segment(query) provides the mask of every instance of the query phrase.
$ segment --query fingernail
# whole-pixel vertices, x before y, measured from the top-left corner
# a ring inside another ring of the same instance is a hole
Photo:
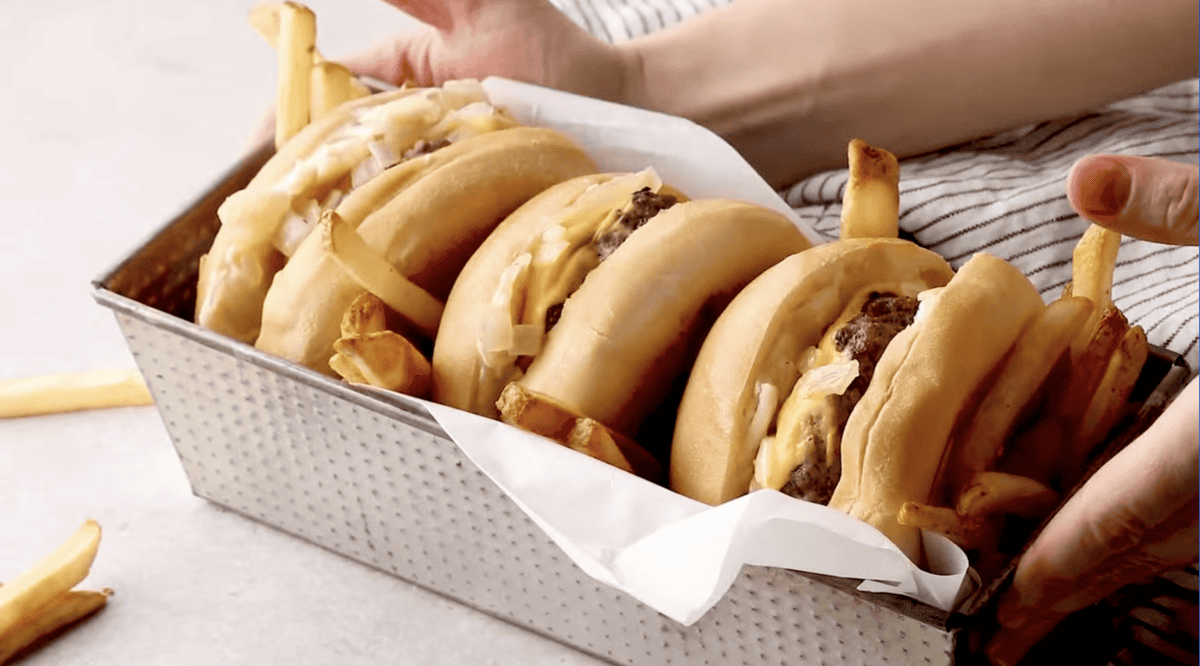
[[[1079,164],[1075,177],[1079,205],[1085,215],[1097,217],[1108,217],[1116,214],[1122,210],[1130,195],[1132,184],[1131,175],[1124,165],[1117,161],[1103,157],[1092,157]]]

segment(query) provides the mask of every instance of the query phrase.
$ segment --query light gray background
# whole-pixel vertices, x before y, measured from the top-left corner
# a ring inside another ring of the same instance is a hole
[[[133,408],[0,421],[0,581],[10,579],[57,545],[90,516],[106,530],[97,560],[83,588],[112,587],[117,592],[104,612],[21,663],[29,664],[489,664],[493,665],[598,664],[595,660],[193,498],[155,409]],[[0,239],[0,347],[0,379],[61,371],[130,366],[133,362],[110,311],[92,302],[89,283],[191,200],[237,158],[274,95],[275,55],[246,24],[250,0],[76,2],[6,2],[0,16],[0,57],[7,80],[0,90],[0,201],[4,202]],[[412,25],[411,20],[378,0],[311,0],[318,17],[318,47],[331,58]]]

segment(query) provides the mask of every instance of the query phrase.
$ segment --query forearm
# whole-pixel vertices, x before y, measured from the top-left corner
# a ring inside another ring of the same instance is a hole
[[[1096,106],[1197,74],[1197,4],[1192,0],[916,0],[898,4],[879,0],[743,0],[626,45],[635,66],[629,102],[693,119],[727,138],[771,181],[780,186],[817,170],[844,166],[847,141],[857,136],[905,157],[1009,127]]]

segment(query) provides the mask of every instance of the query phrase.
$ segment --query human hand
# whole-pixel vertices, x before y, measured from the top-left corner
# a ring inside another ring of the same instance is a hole
[[[393,37],[369,49],[340,60],[352,70],[398,84],[408,80],[420,86],[440,85],[447,80],[495,75],[611,101],[626,101],[636,65],[633,55],[622,47],[606,43],[588,34],[546,0],[385,0],[427,25],[422,29]]]
[[[1072,207],[1081,215],[1097,224],[1143,240],[1176,245],[1198,245],[1198,172],[1198,166],[1156,158],[1122,155],[1094,155],[1080,159],[1072,168],[1067,180],[1067,194]]]
[[[1119,588],[1195,562],[1198,555],[1198,509],[1200,454],[1199,380],[1194,379],[1142,435],[1103,466],[1055,516],[1021,558],[1012,584],[1000,601],[996,615],[1001,628],[988,645],[987,656],[997,666],[1015,664],[1065,617],[1106,597]],[[1128,235],[1167,244],[1197,244],[1198,167],[1150,158],[1106,155],[1082,158],[1069,174],[1067,188],[1071,205],[1085,218]]]

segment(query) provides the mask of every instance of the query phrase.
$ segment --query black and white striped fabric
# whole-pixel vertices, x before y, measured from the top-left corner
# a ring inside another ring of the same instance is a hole
[[[1114,153],[1162,157],[1197,164],[1200,97],[1196,78],[1174,84],[1136,98],[1078,115],[1020,128],[902,162],[900,227],[913,239],[945,256],[957,268],[975,252],[986,251],[1008,260],[1029,276],[1047,301],[1057,297],[1071,276],[1070,253],[1088,223],[1070,209],[1065,192],[1065,178],[1073,162],[1090,153]],[[1172,247],[1126,238],[1122,245],[1114,280],[1114,301],[1132,323],[1144,327],[1150,342],[1184,355],[1193,369],[1197,367],[1200,324],[1200,255],[1195,247]],[[614,43],[653,32],[715,7],[728,4],[730,0],[553,0],[562,11],[594,35]],[[847,173],[843,168],[810,177],[780,192],[797,213],[828,238],[836,238]]]

